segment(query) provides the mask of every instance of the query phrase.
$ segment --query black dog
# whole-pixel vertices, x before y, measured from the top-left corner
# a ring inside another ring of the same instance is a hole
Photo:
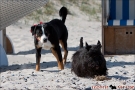
[[[106,75],[107,73],[106,61],[104,57],[101,52],[101,44],[99,40],[97,44],[98,45],[88,45],[86,41],[86,45],[87,46],[83,47],[83,38],[81,38],[80,41],[80,49],[76,52],[73,54],[72,59],[72,66],[71,71],[73,71],[77,76],[82,77],[90,77],[94,78],[96,74],[97,76],[100,75]]]
[[[34,35],[34,40],[36,52],[36,70],[38,71],[40,70],[40,66],[41,50],[42,48],[47,50],[51,50],[53,54],[56,58],[57,59],[58,67],[60,70],[64,69],[64,67],[63,62],[65,65],[68,53],[67,46],[68,32],[66,27],[64,23],[65,23],[66,17],[68,13],[68,11],[66,7],[62,7],[59,12],[60,17],[62,17],[62,20],[56,19],[54,19],[49,22],[45,23],[41,23],[37,25],[32,26],[31,29],[32,35]],[[59,42],[64,50],[64,57],[62,61],[62,57],[61,50],[59,44]]]

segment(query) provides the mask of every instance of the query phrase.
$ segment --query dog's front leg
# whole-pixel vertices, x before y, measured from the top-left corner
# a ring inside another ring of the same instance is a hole
[[[63,61],[62,60],[62,56],[60,48],[60,46],[56,46],[58,47],[52,47],[51,50],[53,54],[56,58],[57,59],[58,67],[60,70],[64,69]]]
[[[40,69],[40,65],[41,53],[41,48],[37,48],[36,46],[36,71],[39,71]]]

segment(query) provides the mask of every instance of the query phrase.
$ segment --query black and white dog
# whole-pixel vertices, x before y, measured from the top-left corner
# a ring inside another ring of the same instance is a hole
[[[66,7],[62,7],[59,11],[59,14],[61,18],[62,16],[62,20],[56,19],[54,19],[49,22],[45,23],[41,23],[37,25],[33,25],[31,28],[31,32],[33,36],[34,34],[34,40],[36,52],[36,71],[39,71],[40,70],[40,66],[41,50],[42,48],[47,50],[51,50],[53,54],[56,58],[57,59],[58,67],[60,70],[64,69],[64,65],[66,62],[67,57],[68,53],[67,46],[68,32],[66,27],[64,23],[65,23],[66,17],[68,13],[68,11]],[[64,56],[62,60],[62,55],[59,43],[60,43],[64,51]]]

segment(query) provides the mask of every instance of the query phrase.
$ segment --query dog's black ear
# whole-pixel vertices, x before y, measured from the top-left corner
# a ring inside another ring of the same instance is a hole
[[[99,40],[98,40],[97,44],[101,44]]]
[[[36,30],[36,25],[33,26],[31,26],[31,30],[32,36],[36,34],[35,28]]]
[[[57,38],[58,40],[58,37],[56,33],[54,33],[55,31],[55,29],[52,24],[48,23],[45,23],[44,27],[43,25],[46,35],[47,37],[48,35],[48,39],[49,39]],[[52,38],[52,37],[53,37],[54,38]]]
[[[102,47],[100,41],[98,39],[97,45],[100,47]]]
[[[81,37],[80,40],[80,48],[83,48],[83,37]]]
[[[89,50],[92,46],[90,44],[89,46],[87,42],[85,43],[85,47],[89,52]]]
[[[44,29],[49,33],[52,33],[54,28],[53,27],[50,23],[47,23],[43,25]]]
[[[88,43],[86,41],[85,46],[88,47]]]

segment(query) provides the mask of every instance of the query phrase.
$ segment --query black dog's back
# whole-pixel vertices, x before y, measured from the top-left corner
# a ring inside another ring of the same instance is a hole
[[[57,19],[54,19],[49,22],[52,27],[53,27],[55,31],[58,35],[56,36],[60,36],[57,38],[61,39],[64,38],[62,39],[66,38],[67,40],[68,36],[68,33],[67,28],[63,22],[61,20]]]
[[[59,11],[59,15],[62,19],[63,20],[58,19],[54,19],[49,22],[48,22],[54,29],[58,35],[59,37],[57,38],[67,40],[68,36],[68,33],[67,28],[65,24],[66,17],[68,13],[68,11],[66,7],[62,7]]]

